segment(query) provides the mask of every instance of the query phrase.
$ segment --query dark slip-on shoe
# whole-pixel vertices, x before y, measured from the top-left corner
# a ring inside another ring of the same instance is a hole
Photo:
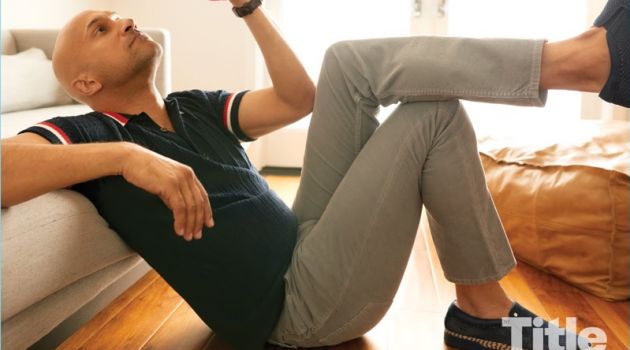
[[[509,313],[509,317],[502,319],[481,319],[468,314],[463,311],[453,302],[448,309],[445,319],[444,341],[447,346],[461,350],[549,350],[570,349],[581,350],[590,349],[590,345],[587,340],[554,325],[549,323],[515,302]],[[516,335],[516,339],[512,339],[513,331]]]
[[[611,69],[610,74],[606,83],[599,95],[605,101],[626,107],[630,107],[630,29],[630,0],[609,0],[601,13],[594,22],[594,26],[599,27],[604,27],[607,31],[607,41],[609,50],[611,65]]]

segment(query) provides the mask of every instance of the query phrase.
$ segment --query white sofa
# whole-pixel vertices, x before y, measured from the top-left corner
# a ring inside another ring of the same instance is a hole
[[[93,205],[81,194],[68,190],[58,190],[2,210],[2,348],[6,350],[25,349],[50,349],[56,346],[96,313],[148,271],[149,266],[112,231]],[[4,113],[1,117],[1,138],[10,137],[29,126],[52,117],[77,115],[90,111],[89,107],[79,104],[69,104]],[[49,58],[57,35],[57,30],[10,30],[2,32],[2,55],[16,54],[32,47],[41,48]],[[158,74],[158,87],[164,95],[170,92],[170,44],[168,32],[158,29],[143,29],[155,40],[164,46],[164,56]],[[3,88],[8,84],[3,73]],[[41,169],[41,176],[46,176],[46,169]]]

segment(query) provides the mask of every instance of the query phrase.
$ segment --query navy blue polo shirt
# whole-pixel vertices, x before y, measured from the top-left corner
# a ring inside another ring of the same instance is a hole
[[[207,325],[238,349],[260,349],[271,334],[282,310],[284,299],[284,275],[290,262],[296,239],[297,221],[293,213],[271,189],[250,162],[239,140],[250,140],[238,126],[238,107],[244,92],[233,95],[225,92],[192,90],[172,93],[164,100],[175,132],[163,131],[144,112],[138,115],[94,112],[78,116],[53,118],[21,131],[37,133],[55,144],[126,141],[135,143],[192,167],[209,195],[215,226],[210,229],[204,226],[202,239],[188,242],[174,233],[172,212],[160,198],[129,183],[121,176],[108,176],[72,186],[91,200],[100,213],[129,246],[137,252],[184,298]]]

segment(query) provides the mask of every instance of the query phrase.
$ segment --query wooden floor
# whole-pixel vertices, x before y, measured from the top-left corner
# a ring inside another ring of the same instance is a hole
[[[127,291],[61,345],[58,349],[70,350],[79,349],[147,349],[216,350],[225,348],[212,336],[211,330],[196,316],[192,309],[152,270]],[[415,243],[414,249],[401,285],[393,305],[384,319],[371,331],[361,338],[329,349],[338,350],[360,350],[445,349],[442,340],[444,312],[454,297],[454,287],[444,279],[430,239],[425,233],[425,229],[421,229]],[[578,328],[591,327],[600,327],[608,334],[608,350],[624,350],[629,348],[629,302],[610,303],[580,291],[552,277],[520,263],[501,283],[511,297],[539,315],[548,319],[578,317]],[[267,176],[268,182],[287,203],[291,203],[296,192],[298,181],[297,177]]]

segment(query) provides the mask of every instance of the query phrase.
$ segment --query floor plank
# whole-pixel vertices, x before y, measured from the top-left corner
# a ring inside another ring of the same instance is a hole
[[[186,302],[182,302],[177,309],[142,348],[142,350],[157,350],[161,349],[186,350],[201,350],[205,348],[212,335],[211,331],[194,312]]]
[[[84,346],[78,349],[101,349],[105,350],[118,349],[141,349],[170,317],[183,301],[179,295],[161,278],[157,278],[137,297],[103,326],[99,332],[86,341]]]
[[[153,270],[143,278],[70,338],[59,349],[85,349],[172,350],[227,350],[194,312]],[[390,310],[376,327],[361,338],[326,349],[337,350],[354,350],[447,349],[442,342],[444,312],[455,297],[454,286],[444,279],[437,255],[430,236],[425,215],[422,221],[406,271],[397,294]],[[501,283],[509,295],[534,312],[547,319],[571,317],[578,317],[579,327],[596,326],[606,330],[609,340],[608,350],[628,349],[629,340],[628,333],[629,302],[608,302],[588,294],[526,264],[520,263]],[[289,206],[292,202],[298,183],[298,178],[274,175],[265,177],[270,185]],[[281,348],[269,346],[268,350]]]
[[[134,300],[138,297],[154,282],[160,277],[155,271],[151,270],[121,295],[117,298],[106,308],[94,317],[57,348],[59,350],[72,350],[81,348],[89,339],[97,335],[102,328],[106,324],[114,317],[122,311]]]
[[[630,344],[630,307],[617,307],[617,303],[611,303],[589,294],[583,292],[583,297],[592,307],[595,312],[599,315],[602,320],[605,320],[606,325],[610,331],[619,339],[621,343],[626,345],[626,348],[630,348],[628,345]]]

